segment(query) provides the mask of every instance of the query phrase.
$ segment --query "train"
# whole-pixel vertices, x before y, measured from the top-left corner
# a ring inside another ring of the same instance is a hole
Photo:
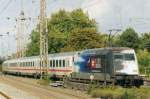
[[[139,69],[136,54],[134,50],[134,49],[129,48],[125,47],[111,47],[109,48],[104,48],[86,49],[81,51],[69,52],[58,53],[50,54],[48,56],[48,73],[51,77],[52,78],[67,78],[67,80],[65,81],[75,83],[75,82],[80,83],[85,83],[96,82],[100,84],[105,83],[105,84],[110,83],[112,83],[116,85],[125,86],[134,86],[139,87],[143,84],[143,80],[139,73]],[[15,59],[8,60],[3,63],[2,68],[3,73],[19,75],[28,75],[32,76],[37,77],[41,76],[41,70],[43,62],[40,61],[40,56],[34,56],[30,57],[27,57]]]

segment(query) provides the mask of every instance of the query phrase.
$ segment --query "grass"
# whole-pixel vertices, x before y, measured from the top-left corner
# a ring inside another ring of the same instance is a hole
[[[43,79],[39,79],[39,81],[37,83],[41,85],[49,85],[49,84],[51,81],[49,77],[51,76],[47,75],[44,75]]]
[[[94,88],[89,91],[89,95],[90,93],[92,97],[99,98],[104,98],[108,99],[106,98],[115,99],[150,99],[150,89],[148,88],[126,88],[116,87],[114,88]]]
[[[49,85],[50,81],[51,80],[40,79],[40,81],[39,79],[37,83],[41,85]]]

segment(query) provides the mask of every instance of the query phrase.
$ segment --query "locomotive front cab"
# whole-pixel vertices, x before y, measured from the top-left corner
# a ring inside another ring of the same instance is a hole
[[[138,86],[143,85],[143,80],[139,75],[139,70],[138,66],[137,59],[135,52],[133,49],[128,49],[124,50],[118,51],[113,52],[113,60],[114,70],[114,74],[116,79],[116,83],[122,86],[135,86],[140,87]]]

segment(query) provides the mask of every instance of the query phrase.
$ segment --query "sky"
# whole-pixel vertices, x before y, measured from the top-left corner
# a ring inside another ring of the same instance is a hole
[[[139,34],[150,31],[150,0],[46,0],[47,2],[47,15],[49,18],[52,13],[56,13],[60,9],[64,9],[68,11],[72,11],[73,9],[82,8],[86,14],[87,12],[89,16],[89,17],[96,20],[98,27],[100,32],[105,33],[109,33],[110,28],[111,29],[121,29],[123,32],[126,28],[130,27],[133,27]],[[25,13],[25,17],[28,18],[26,19],[31,18],[31,20],[26,20],[25,27],[25,32],[24,37],[30,37],[28,36],[35,27],[38,22],[39,11],[40,7],[39,9],[40,3],[39,5],[40,0],[0,0],[0,35],[4,35],[0,37],[0,56],[6,56],[16,52],[16,37],[15,37],[17,29],[16,26],[16,18],[18,18],[21,11],[21,9],[23,9]],[[9,35],[6,34],[9,32]]]

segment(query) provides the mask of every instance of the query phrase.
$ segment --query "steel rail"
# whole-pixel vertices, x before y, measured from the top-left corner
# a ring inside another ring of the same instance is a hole
[[[4,98],[8,99],[11,99],[8,95],[3,92],[0,91],[0,96],[1,94]]]

